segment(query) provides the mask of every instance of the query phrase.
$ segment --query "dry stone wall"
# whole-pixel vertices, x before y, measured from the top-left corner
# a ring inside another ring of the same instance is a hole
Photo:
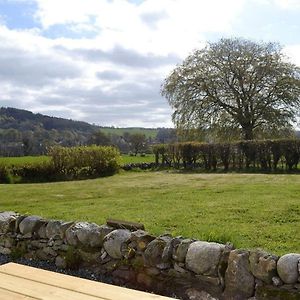
[[[66,222],[58,220],[47,220],[37,216],[27,216],[12,212],[1,212],[0,217],[0,254],[9,255],[13,258],[22,257],[32,259],[45,260],[55,263],[58,268],[87,268],[99,273],[111,276],[116,283],[121,283],[168,295],[175,295],[183,299],[238,299],[300,299],[300,254],[291,253],[278,257],[260,250],[251,251],[247,250],[235,249],[230,245],[173,237],[169,235],[154,236],[142,230],[131,231],[126,229],[118,229],[105,225],[83,222]]]

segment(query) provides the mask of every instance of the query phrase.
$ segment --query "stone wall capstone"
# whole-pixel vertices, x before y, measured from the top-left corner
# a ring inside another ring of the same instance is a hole
[[[38,216],[21,215],[15,212],[0,212],[0,254],[9,255],[13,258],[22,257],[30,259],[45,260],[56,264],[57,268],[86,268],[101,274],[112,276],[115,282],[144,289],[165,295],[174,295],[186,300],[221,299],[300,299],[300,254],[292,253],[278,257],[260,250],[249,250],[235,249],[229,244],[225,245],[216,243],[163,235],[156,237],[143,230],[116,229],[106,225],[84,222],[66,222],[59,220],[47,220]]]

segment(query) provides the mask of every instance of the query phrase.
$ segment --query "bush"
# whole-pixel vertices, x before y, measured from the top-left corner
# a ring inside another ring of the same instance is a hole
[[[117,172],[119,168],[120,154],[117,148],[105,146],[91,146],[89,147],[75,147],[71,148],[61,147],[54,147],[49,150],[49,155],[51,156],[51,160],[47,162],[34,163],[14,166],[0,166],[0,183],[47,182],[51,181],[79,179],[92,178],[102,176],[112,175]]]
[[[78,147],[73,147],[69,148],[65,147],[54,147],[50,149],[48,155],[51,156],[55,171],[59,174],[61,174],[67,177],[76,178],[84,177],[89,176],[100,176],[111,175],[117,172],[119,168],[120,152],[116,148],[109,146],[82,146]]]

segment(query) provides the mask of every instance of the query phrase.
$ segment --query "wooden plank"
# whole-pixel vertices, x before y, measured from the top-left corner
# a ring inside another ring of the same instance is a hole
[[[101,297],[92,296],[76,292],[62,288],[46,284],[15,276],[2,273],[0,273],[0,284],[1,288],[9,291],[21,294],[31,297],[39,299],[48,300],[71,300],[69,299],[76,300],[108,300]]]
[[[13,263],[10,263],[0,266],[0,273],[8,274],[25,278],[29,278],[34,281],[49,284],[47,285],[59,286],[69,290],[76,291],[84,294],[97,296],[109,300],[169,300],[174,299],[157,295],[134,290],[111,285],[71,276],[26,266]]]
[[[135,230],[142,229],[140,230],[145,230],[145,228],[143,224],[142,223],[138,223],[127,221],[118,220],[114,219],[107,219],[106,224],[107,222],[107,225],[117,229],[124,229]]]
[[[27,296],[13,292],[0,288],[0,300],[39,300],[42,298],[36,298]]]

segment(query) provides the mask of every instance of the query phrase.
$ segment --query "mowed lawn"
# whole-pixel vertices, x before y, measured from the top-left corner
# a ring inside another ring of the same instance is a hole
[[[25,156],[21,157],[0,157],[0,165],[6,165],[8,166],[13,165],[17,166],[19,165],[30,164],[34,164],[44,162],[49,162],[51,158],[48,156]],[[150,163],[155,161],[155,158],[153,154],[148,154],[144,156],[140,156],[139,154],[136,156],[131,156],[126,154],[122,154],[120,164],[141,163]]]
[[[262,248],[276,254],[292,252],[300,253],[299,235],[300,231],[300,175],[227,174],[192,174],[161,171],[163,172],[124,172],[114,176],[92,180],[39,184],[0,185],[0,210],[13,210],[22,213],[39,215],[49,218],[54,218],[66,220],[83,220],[103,224],[107,218],[113,218],[144,223],[148,231],[155,234],[170,233],[175,236],[180,235],[204,240],[219,241],[223,242],[230,241],[238,248]]]

